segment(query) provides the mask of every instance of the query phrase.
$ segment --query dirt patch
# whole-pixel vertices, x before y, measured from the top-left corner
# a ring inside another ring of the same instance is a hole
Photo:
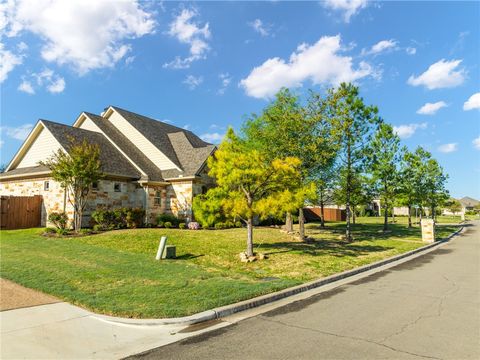
[[[35,290],[29,289],[5,279],[0,278],[0,311],[9,310],[26,307],[48,304],[59,302],[61,301],[54,297],[45,294]]]

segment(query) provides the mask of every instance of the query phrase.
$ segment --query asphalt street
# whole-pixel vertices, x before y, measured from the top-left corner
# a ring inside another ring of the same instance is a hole
[[[295,302],[226,327],[183,340],[136,356],[142,359],[421,359],[480,359],[480,224],[476,222],[452,241],[436,250],[410,261],[304,300]]]

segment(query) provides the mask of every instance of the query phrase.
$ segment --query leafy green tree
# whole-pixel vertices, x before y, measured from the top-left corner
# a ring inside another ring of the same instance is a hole
[[[262,152],[269,161],[276,158],[297,157],[301,162],[301,172],[302,178],[296,190],[303,195],[310,193],[304,189],[311,189],[311,183],[315,181],[317,174],[331,166],[336,153],[331,142],[329,118],[325,116],[325,101],[317,94],[311,91],[305,105],[301,104],[299,98],[291,93],[288,89],[283,89],[278,92],[274,101],[264,109],[260,116],[252,116],[243,127],[243,131],[252,148]],[[287,216],[287,230],[292,230],[291,212],[299,209],[299,217],[300,237],[304,239],[304,219],[303,208],[304,202],[300,201],[295,204],[296,209],[292,206],[286,210]]]
[[[100,151],[98,145],[89,143],[85,140],[82,142],[77,142],[72,138],[69,146],[66,152],[60,149],[44,162],[40,162],[40,164],[48,167],[51,171],[51,177],[60,184],[67,194],[67,198],[74,210],[74,219],[73,224],[74,230],[78,232],[81,228],[82,224],[83,212],[87,204],[88,195],[92,184],[102,179],[104,175],[101,170],[100,155]]]
[[[385,123],[381,123],[372,140],[369,146],[368,156],[368,167],[374,184],[384,210],[384,220],[383,231],[388,231],[388,210],[393,207],[399,187],[399,175],[398,168],[401,157],[400,154],[400,138],[395,134],[391,125]]]
[[[445,202],[445,206],[447,210],[449,210],[452,214],[456,215],[454,214],[461,212],[462,208],[462,206],[460,202],[458,200],[451,198]]]
[[[248,146],[243,139],[236,136],[232,129],[229,129],[225,138],[214,155],[208,160],[209,174],[215,178],[217,185],[220,189],[222,209],[225,213],[242,219],[247,224],[247,245],[246,252],[248,256],[253,256],[253,220],[256,215],[262,218],[275,214],[277,208],[282,206],[283,193],[293,185],[301,181],[300,160],[293,157],[289,157],[268,161],[263,153]]]
[[[436,215],[436,209],[444,204],[449,198],[449,194],[445,187],[448,176],[444,173],[443,169],[435,159],[431,158],[426,162],[424,169],[425,168],[424,182],[426,191],[425,196],[425,200],[428,207],[429,207],[432,219],[435,219]]]
[[[196,220],[201,224],[203,228],[208,228],[213,227],[216,223],[220,222],[224,222],[229,217],[223,212],[222,203],[222,199],[226,196],[222,191],[223,189],[219,187],[216,187],[211,189],[204,194],[198,195],[194,197],[192,206],[194,215]]]
[[[408,227],[412,228],[412,208],[416,205],[421,206],[422,165],[419,157],[417,153],[413,153],[404,148],[402,150],[402,155],[400,163],[399,176],[399,185],[398,204],[402,206],[406,206],[408,210]]]
[[[342,83],[338,89],[330,90],[328,98],[330,116],[333,122],[334,135],[339,145],[339,166],[344,176],[344,181],[341,182],[342,187],[340,189],[344,194],[345,203],[347,215],[346,232],[346,241],[352,241],[350,217],[351,217],[352,196],[355,186],[355,175],[361,173],[363,168],[366,156],[366,152],[371,136],[379,122],[378,111],[375,106],[367,106],[359,95],[358,87],[348,84]]]

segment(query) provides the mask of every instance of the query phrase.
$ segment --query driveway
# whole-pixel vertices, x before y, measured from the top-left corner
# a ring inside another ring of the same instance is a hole
[[[178,342],[137,356],[146,359],[355,359],[480,359],[480,226],[477,222],[451,242],[426,255],[333,289],[250,318],[229,326]]]

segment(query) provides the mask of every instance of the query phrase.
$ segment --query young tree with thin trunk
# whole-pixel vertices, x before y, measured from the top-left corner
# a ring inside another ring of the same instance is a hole
[[[70,145],[67,153],[61,149],[54,153],[47,161],[39,163],[51,169],[51,177],[60,184],[67,194],[67,198],[74,210],[74,214],[73,229],[78,232],[82,226],[83,212],[87,204],[88,196],[92,184],[102,179],[104,175],[101,170],[100,155],[100,151],[98,145],[88,143],[86,140],[80,143],[70,138]]]
[[[393,207],[399,186],[399,180],[398,167],[400,159],[400,138],[395,134],[391,125],[385,123],[381,123],[372,140],[369,146],[368,157],[368,168],[382,205],[384,212],[384,220],[383,231],[388,231],[388,210]]]
[[[300,158],[302,179],[298,186],[297,191],[304,193],[304,188],[310,188],[310,183],[315,181],[315,175],[323,169],[334,163],[330,160],[335,157],[335,152],[331,142],[329,119],[325,116],[324,111],[325,106],[324,101],[318,94],[311,92],[305,104],[301,104],[299,98],[286,89],[282,89],[278,92],[274,101],[264,109],[260,116],[252,116],[243,127],[243,131],[251,147],[265,154],[266,158],[270,159],[292,157]],[[298,208],[299,214],[299,226],[300,238],[304,239],[305,232],[304,225],[303,203],[300,203]],[[286,229],[292,231],[292,220],[291,213],[294,209],[287,209]]]
[[[419,157],[417,153],[408,151],[405,147],[402,150],[402,154],[400,163],[399,178],[399,190],[398,201],[400,205],[408,207],[408,227],[412,229],[412,213],[414,206],[421,206],[422,169],[422,165]]]
[[[328,97],[330,113],[333,122],[334,134],[339,145],[339,166],[345,177],[341,190],[345,196],[345,203],[347,215],[346,228],[346,232],[345,236],[347,241],[352,241],[351,224],[350,220],[351,214],[351,199],[354,186],[354,175],[361,172],[366,156],[366,150],[370,141],[370,137],[379,121],[377,114],[379,110],[374,106],[367,106],[359,95],[359,89],[351,84],[342,83],[338,89],[331,90]]]
[[[218,187],[220,187],[221,205],[225,213],[242,219],[247,224],[247,245],[246,250],[247,256],[253,256],[253,223],[256,216],[264,218],[270,215],[274,215],[279,207],[286,206],[282,202],[290,197],[284,197],[284,192],[301,181],[300,160],[293,157],[269,160],[260,151],[250,148],[243,139],[237,137],[231,127],[215,154],[208,159],[209,175],[215,178]]]

